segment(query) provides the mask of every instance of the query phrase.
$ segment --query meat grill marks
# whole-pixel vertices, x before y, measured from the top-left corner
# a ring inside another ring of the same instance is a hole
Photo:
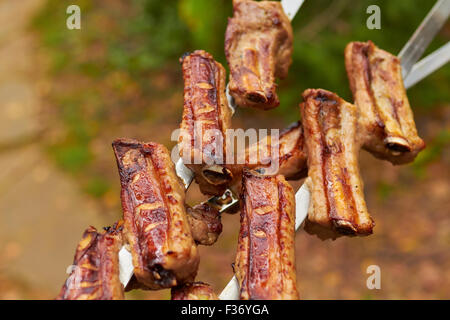
[[[345,63],[351,89],[360,115],[359,120],[363,141],[363,147],[379,158],[388,160],[395,164],[400,164],[411,162],[415,157],[425,146],[424,141],[418,136],[412,113],[403,83],[400,61],[397,57],[376,47],[372,41],[365,42],[350,42],[345,49]]]
[[[226,72],[222,65],[214,60],[210,54],[202,50],[198,50],[190,54],[186,55],[181,59],[184,81],[184,106],[181,127],[181,133],[179,138],[180,156],[187,167],[194,171],[196,181],[200,186],[203,193],[217,195],[222,194],[233,177],[233,173],[223,165],[226,152],[226,145],[225,132],[230,127],[231,113],[225,93]]]
[[[172,288],[171,291],[171,299],[174,300],[219,300],[218,296],[215,294],[210,285],[202,282],[196,282],[192,283],[187,283],[181,286]]]
[[[155,143],[143,143],[133,140],[118,139],[113,142],[113,147],[116,157],[119,170],[121,185],[121,197],[124,216],[124,235],[130,246],[136,279],[143,285],[150,289],[158,289],[171,287],[194,280],[199,262],[199,256],[188,221],[184,204],[184,189],[177,177],[167,149],[162,145]]]
[[[217,240],[222,231],[222,227],[221,218],[219,211],[206,203],[202,203],[193,207],[187,206],[187,215],[194,239],[197,244],[206,245],[210,245],[214,244]]]
[[[262,174],[269,175],[282,174],[288,180],[297,180],[306,177],[307,173],[307,161],[306,152],[304,149],[304,143],[303,128],[299,120],[280,132],[279,139],[275,140],[269,135],[260,139],[259,141],[247,147],[242,153],[237,155],[235,159],[235,163],[243,160],[244,164],[228,164],[227,167],[234,177],[231,182],[227,186],[234,190],[239,189],[241,184],[242,171],[246,168],[255,170]]]
[[[119,278],[119,268],[118,253],[122,245],[122,222],[118,222],[112,227],[105,228],[104,232],[98,233],[96,229],[92,226],[86,229],[80,242],[77,247],[71,273],[63,286],[57,300],[117,300],[124,299],[124,290]]]
[[[229,85],[229,92],[234,98],[237,105],[267,110],[279,106],[279,101],[276,91],[275,77],[283,78],[287,76],[288,69],[292,61],[293,41],[293,32],[289,19],[284,12],[280,2],[272,1],[265,1],[233,0],[233,17],[229,18],[225,38],[225,52],[231,74]]]
[[[315,233],[324,228],[334,230],[337,234],[360,235],[372,234],[373,222],[367,210],[363,192],[363,184],[359,174],[358,155],[360,145],[356,138],[357,134],[356,130],[357,124],[356,107],[340,98],[334,93],[320,89],[308,89],[303,94],[304,103],[300,104],[304,128],[306,146],[308,157],[308,178],[306,182],[312,193],[312,201],[308,218],[307,231]]]
[[[300,122],[295,123],[281,134],[278,147],[279,153],[273,156],[271,152],[271,142],[265,139],[245,150],[245,164],[225,164],[227,141],[226,131],[230,126],[231,113],[224,94],[225,72],[222,66],[218,63],[205,51],[198,50],[183,57],[182,64],[185,87],[183,119],[181,125],[182,131],[179,140],[180,155],[186,165],[194,172],[196,181],[204,194],[221,195],[229,187],[239,185],[243,167],[267,169],[274,161],[278,161],[279,173],[285,174],[287,179],[297,179],[306,175],[306,159],[303,150],[303,134]],[[256,162],[251,154],[258,154]],[[217,133],[212,135],[207,131]]]
[[[240,298],[245,300],[256,299],[266,300],[273,299],[299,299],[296,287],[296,279],[294,249],[295,224],[294,197],[292,188],[281,175],[273,176],[263,176],[254,171],[245,169],[243,173],[243,180],[241,198],[241,226],[238,241],[238,247],[235,265],[235,271],[240,287]]]

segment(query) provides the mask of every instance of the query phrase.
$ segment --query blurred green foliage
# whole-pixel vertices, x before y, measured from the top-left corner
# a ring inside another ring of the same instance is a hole
[[[168,97],[182,88],[178,59],[184,52],[199,49],[209,51],[215,58],[226,66],[223,49],[223,39],[228,17],[232,14],[231,0],[80,0],[76,1],[48,0],[44,9],[35,19],[33,27],[38,29],[50,59],[50,70],[53,81],[66,83],[69,88],[63,92],[53,92],[53,102],[64,132],[63,138],[48,147],[51,153],[62,167],[74,173],[84,172],[95,159],[90,144],[102,129],[118,121],[133,121],[154,115],[155,111],[148,111],[130,105],[138,105],[137,98],[146,99],[157,97]],[[397,54],[434,3],[433,1],[343,0],[307,0],[293,21],[295,35],[293,61],[288,77],[279,83],[281,106],[270,114],[284,118],[286,122],[298,120],[299,114],[297,106],[300,101],[301,92],[307,88],[319,87],[334,91],[347,100],[351,100],[344,64],[343,52],[347,42],[372,40],[381,48]],[[447,66],[410,90],[408,94],[415,112],[430,110],[440,103],[449,101],[450,68]],[[82,11],[82,31],[69,31],[65,26],[67,5],[77,3]],[[369,30],[366,26],[367,15],[366,8],[373,3],[381,7],[381,30]],[[101,181],[101,175],[94,172],[84,188],[97,197],[107,191],[107,184]],[[441,151],[441,138],[436,138],[429,149],[419,157],[417,168],[431,160]],[[434,50],[448,41],[443,31],[434,41],[427,52]],[[169,76],[169,82],[165,87],[155,86],[161,73]],[[83,85],[83,79],[88,79],[96,85]],[[443,140],[448,139],[448,131]]]

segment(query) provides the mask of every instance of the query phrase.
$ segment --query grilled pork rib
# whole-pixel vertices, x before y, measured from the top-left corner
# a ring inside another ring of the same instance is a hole
[[[269,135],[260,139],[260,140],[244,149],[241,153],[238,153],[235,159],[235,164],[226,165],[236,178],[232,182],[229,187],[235,191],[240,190],[242,173],[244,168],[257,170],[260,174],[270,175],[281,174],[288,180],[297,180],[306,177],[307,173],[307,165],[306,152],[304,149],[304,142],[303,129],[299,120],[280,132],[278,139]]]
[[[222,226],[220,213],[217,209],[212,207],[206,203],[204,203],[191,207],[187,206],[187,215],[192,232],[193,237],[197,244],[206,245],[210,245],[214,244],[217,240],[222,231]]]
[[[275,167],[280,169],[279,173],[286,174],[286,178],[295,179],[305,175],[306,159],[303,150],[303,135],[301,126],[299,122],[286,130],[281,134],[276,155],[271,153],[271,140],[264,139],[258,143],[246,149],[243,157],[245,163],[238,163],[239,153],[232,163],[226,163],[227,157],[227,145],[232,146],[235,141],[229,142],[233,137],[227,135],[227,131],[230,127],[231,113],[224,93],[225,79],[225,72],[223,67],[209,54],[204,51],[198,50],[181,58],[184,78],[184,108],[179,141],[179,151],[185,165],[194,172],[195,179],[204,194],[221,195],[227,188],[239,185],[243,167],[267,169],[274,161],[278,162]],[[229,151],[234,153],[235,149]],[[252,157],[257,154],[257,158]]]
[[[124,299],[124,289],[119,279],[119,268],[118,253],[122,245],[122,221],[100,233],[92,226],[86,229],[80,242],[77,247],[71,272],[63,287],[57,299],[60,300],[119,300]]]
[[[124,219],[124,235],[130,246],[136,279],[149,289],[169,288],[187,282],[193,281],[197,272],[199,261],[199,254],[193,238],[186,213],[184,201],[185,196],[183,187],[176,175],[168,150],[162,145],[155,143],[143,143],[133,140],[118,139],[113,142],[113,147],[116,157],[119,170],[122,191],[121,196]]]
[[[238,106],[252,107],[266,110],[279,106],[279,101],[276,91],[275,77],[283,78],[287,76],[288,70],[292,61],[293,41],[293,32],[289,19],[284,12],[280,2],[272,1],[233,0],[233,17],[229,18],[225,38],[225,52],[231,74],[229,85],[229,91]]]
[[[188,283],[181,286],[172,288],[171,291],[171,299],[174,300],[219,300],[218,296],[215,294],[210,285],[202,282],[196,282],[192,283]]]
[[[338,234],[361,235],[371,234],[374,223],[367,210],[363,192],[363,184],[359,174],[358,155],[360,147],[356,132],[357,120],[356,107],[342,99],[332,92],[320,89],[308,89],[303,94],[304,101],[301,105],[301,109],[308,160],[308,178],[306,182],[312,194],[312,199],[308,216],[308,226],[307,231],[315,232],[314,227],[320,226],[326,229],[331,229]]]
[[[200,49],[190,54],[186,55],[181,59],[184,81],[184,105],[179,142],[180,155],[185,165],[195,173],[195,179],[204,194],[221,195],[233,179],[233,173],[225,165],[226,145],[225,132],[230,127],[231,113],[225,93],[226,72],[222,65],[214,60],[210,54]]]
[[[395,164],[410,163],[425,146],[424,142],[418,135],[412,113],[403,83],[400,61],[397,57],[376,47],[372,41],[365,42],[350,42],[345,49],[345,63],[350,85],[359,113],[360,135],[362,135],[363,147],[379,158],[387,160]]]
[[[235,265],[235,271],[240,287],[240,298],[245,300],[252,299],[268,300],[273,299],[298,299],[298,293],[296,287],[296,278],[294,248],[295,227],[294,196],[292,188],[281,175],[273,176],[262,176],[255,172],[244,169],[241,198],[241,226],[238,241],[238,247]]]

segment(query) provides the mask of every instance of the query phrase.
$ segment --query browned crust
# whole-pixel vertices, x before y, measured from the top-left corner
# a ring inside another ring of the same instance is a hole
[[[188,218],[192,231],[193,237],[197,244],[206,245],[210,245],[214,244],[217,240],[222,231],[221,215],[218,210],[212,207],[206,203],[204,203],[191,207],[187,206],[187,210]]]
[[[171,299],[174,300],[219,300],[218,296],[216,295],[211,286],[205,283],[201,282],[195,282],[193,283],[188,283],[181,286],[172,288],[171,291]]]
[[[202,50],[198,50],[182,58],[182,66],[184,81],[184,106],[181,127],[187,134],[186,136],[180,135],[180,156],[184,159],[187,166],[193,169],[194,165],[195,155],[201,160],[201,166],[211,162],[219,164],[223,164],[223,158],[225,154],[226,140],[224,138],[225,132],[230,126],[231,118],[231,114],[225,94],[225,71],[222,65],[214,60],[210,54]],[[194,129],[195,126],[202,129],[203,137],[199,138],[198,145],[194,143],[195,134]],[[219,138],[212,136],[206,136],[206,130],[216,130],[220,136]],[[191,154],[184,154],[183,150],[190,150]],[[221,138],[223,143],[219,144],[215,141]]]
[[[237,105],[257,108],[265,110],[275,108],[280,104],[276,91],[275,77],[284,78],[292,61],[293,41],[293,32],[289,19],[284,12],[280,2],[272,1],[259,1],[240,0],[233,2],[233,17],[229,18],[225,38],[225,51],[231,74],[229,86],[230,93],[234,98]]]
[[[295,221],[293,189],[281,175],[273,176],[262,176],[255,172],[245,169],[243,173],[243,180],[241,198],[241,226],[238,241],[238,247],[235,266],[236,276],[240,285],[240,298],[245,300],[252,299],[260,299],[264,300],[275,299],[299,299],[296,287],[296,276],[294,251]]]
[[[244,164],[230,165],[226,166],[233,172],[234,177],[242,178],[242,172],[244,168],[256,170],[261,174],[270,175],[281,174],[288,180],[298,180],[307,176],[307,158],[304,141],[303,128],[299,120],[281,131],[279,139],[275,141],[269,136],[260,139],[258,142],[251,145],[242,152],[246,154],[236,156],[239,159],[243,159]],[[241,179],[234,179],[231,188],[236,191],[241,187]],[[278,147],[273,145],[278,143]]]
[[[413,161],[417,154],[426,147],[424,141],[418,136],[413,116],[403,83],[400,61],[397,57],[376,47],[372,41],[366,42],[350,42],[345,49],[345,63],[350,85],[359,114],[359,123],[361,140],[364,148],[379,158],[387,160],[395,164],[401,164]]]
[[[225,162],[226,148],[226,141],[225,136],[226,130],[230,128],[231,118],[231,113],[225,93],[226,72],[222,65],[214,60],[210,54],[202,50],[198,50],[184,56],[181,60],[184,80],[184,106],[179,141],[180,155],[187,167],[194,171],[197,182],[204,193],[211,194],[221,194],[233,178],[232,174],[221,175],[220,179],[215,179],[211,186],[209,177],[204,175],[204,169],[212,165],[223,166]]]
[[[356,136],[356,107],[340,98],[334,93],[321,89],[308,89],[303,94],[304,103],[301,104],[301,109],[308,160],[308,178],[306,182],[312,193],[312,200],[308,217],[309,222],[333,230],[338,234],[353,235],[371,235],[374,224],[367,210],[363,192],[363,184],[359,173],[358,156],[359,146]]]
[[[118,253],[122,245],[122,237],[121,232],[123,222],[119,222],[112,227],[105,228],[104,232],[98,233],[96,229],[92,226],[86,229],[77,247],[74,259],[71,273],[63,286],[57,300],[120,300],[124,299],[124,290],[119,278],[119,268]]]
[[[300,121],[292,124],[285,129],[281,131],[278,142],[278,146],[273,150],[278,150],[278,154],[272,155],[272,141],[265,138],[261,140],[256,144],[249,147],[246,151],[246,160],[245,167],[257,170],[261,173],[273,175],[276,174],[281,174],[288,180],[297,180],[307,176],[307,157],[304,148],[304,143],[303,128]],[[279,163],[272,168],[278,168],[277,172],[270,172],[270,167],[277,162]],[[251,155],[258,158],[256,162],[252,159]]]
[[[242,164],[229,164],[224,167],[233,177],[230,183],[224,186],[232,188],[234,190],[240,188],[242,174],[242,170],[245,168],[257,170],[259,173],[268,175],[281,174],[288,180],[298,180],[307,176],[307,155],[305,149],[304,137],[302,123],[299,121],[292,124],[285,129],[281,131],[278,141],[273,141],[270,136],[262,138],[256,143],[251,145],[242,151],[242,155],[238,153],[235,159],[235,163],[239,163],[238,159],[244,159]],[[208,184],[204,181],[202,191],[206,189]]]
[[[113,142],[113,146],[119,170],[121,185],[121,197],[125,223],[124,228],[124,234],[130,246],[134,268],[134,274],[139,282],[150,289],[158,289],[171,287],[194,280],[198,268],[199,256],[188,222],[184,205],[184,189],[177,177],[167,149],[162,145],[155,143],[142,143],[135,140],[118,139]]]

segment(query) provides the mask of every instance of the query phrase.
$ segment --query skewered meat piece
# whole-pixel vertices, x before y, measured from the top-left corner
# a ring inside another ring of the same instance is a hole
[[[246,150],[246,162],[245,167],[258,170],[261,173],[274,175],[275,174],[281,174],[288,180],[297,180],[307,176],[306,154],[304,150],[304,144],[303,129],[300,121],[294,123],[281,132],[279,138],[277,147],[273,151],[278,153],[274,156],[272,150],[272,143],[271,139],[262,138],[258,143],[251,146]],[[257,161],[253,160],[257,157]]]
[[[263,176],[254,171],[245,169],[243,173],[243,180],[241,198],[241,226],[238,241],[238,247],[235,265],[235,271],[240,287],[240,298],[245,300],[252,299],[270,300],[287,299],[299,299],[296,285],[295,256],[294,258],[295,217],[294,193],[292,188],[281,175],[271,176]]]
[[[299,180],[307,175],[306,153],[304,149],[304,144],[303,129],[299,120],[280,132],[278,140],[269,135],[260,139],[260,140],[246,148],[242,153],[237,155],[233,161],[240,164],[228,164],[227,168],[232,172],[235,177],[228,186],[234,190],[239,189],[241,184],[242,170],[245,168],[257,170],[259,173],[269,175],[282,174],[288,180]]]
[[[202,282],[196,282],[192,283],[187,283],[181,286],[172,288],[171,291],[171,299],[174,300],[219,300],[218,296],[215,294],[210,285]]]
[[[222,195],[226,188],[239,183],[243,166],[238,164],[225,164],[227,148],[229,141],[226,136],[227,131],[230,127],[231,114],[225,94],[225,71],[221,64],[215,61],[211,55],[204,51],[198,50],[181,58],[184,80],[184,107],[179,140],[179,151],[185,165],[194,172],[195,179],[203,193],[213,195]],[[299,169],[303,170],[305,161],[303,152],[300,148],[303,142],[300,123],[289,129],[280,137],[280,147],[279,166],[284,168],[289,177],[296,178]],[[251,164],[249,153],[245,155],[246,165],[257,167],[270,162],[270,148],[260,160]],[[263,147],[254,146],[249,149],[260,152],[271,146],[266,142],[262,142]]]
[[[280,2],[272,1],[233,0],[233,17],[229,18],[225,38],[225,52],[231,74],[229,85],[229,92],[234,98],[237,105],[267,110],[279,106],[279,101],[276,91],[275,77],[282,78],[286,77],[292,60],[293,42],[293,32],[289,19],[284,12]]]
[[[122,191],[121,198],[124,217],[124,235],[130,247],[134,268],[134,274],[139,282],[150,289],[158,289],[171,287],[194,280],[199,262],[199,254],[193,238],[186,214],[184,202],[185,195],[183,186],[177,177],[168,150],[162,145],[155,143],[142,143],[135,140],[119,139],[112,142],[119,170]]]
[[[83,235],[82,239],[77,246],[71,273],[61,290],[57,300],[119,300],[124,299],[124,289],[119,279],[119,264],[118,253],[122,245],[122,222],[118,222],[112,227],[105,228],[104,232],[98,233],[95,227],[91,227],[87,228]]]
[[[200,186],[201,191],[206,194],[221,195],[233,178],[233,174],[225,165],[226,145],[225,132],[230,127],[231,113],[225,93],[226,72],[222,65],[214,60],[210,54],[202,50],[198,50],[190,54],[186,55],[181,59],[184,81],[184,105],[179,142],[179,151],[185,165],[194,172],[196,181]]]
[[[308,226],[307,230],[314,233],[322,228],[312,229],[316,226],[335,231],[338,235],[342,234],[355,235],[367,235],[372,233],[374,223],[367,210],[363,192],[363,184],[359,173],[358,156],[360,145],[356,137],[357,111],[355,106],[345,101],[332,92],[320,89],[308,89],[303,94],[304,103],[301,104],[301,109],[308,160],[308,178],[306,182],[312,194],[312,199],[308,216]]]
[[[206,245],[210,245],[214,244],[217,240],[222,231],[222,227],[221,218],[220,214],[218,210],[210,206],[206,202],[192,207],[187,206],[187,215],[191,228],[194,240],[197,244]]]
[[[388,160],[394,164],[401,164],[413,161],[416,156],[425,146],[424,141],[418,136],[413,116],[403,83],[401,66],[398,57],[376,47],[372,41],[365,42],[350,42],[345,49],[345,63],[351,89],[360,115],[359,119],[363,141],[363,147],[379,158]]]
[[[288,180],[297,180],[307,176],[307,172],[306,153],[304,149],[304,144],[303,129],[299,120],[280,132],[279,138],[269,135],[263,137],[257,142],[251,145],[247,148],[242,153],[237,155],[238,162],[245,162],[242,164],[230,165],[235,175],[242,177],[242,172],[244,168],[256,170],[259,174],[270,175],[282,174]],[[235,192],[241,185],[240,179],[237,179],[231,187]]]

